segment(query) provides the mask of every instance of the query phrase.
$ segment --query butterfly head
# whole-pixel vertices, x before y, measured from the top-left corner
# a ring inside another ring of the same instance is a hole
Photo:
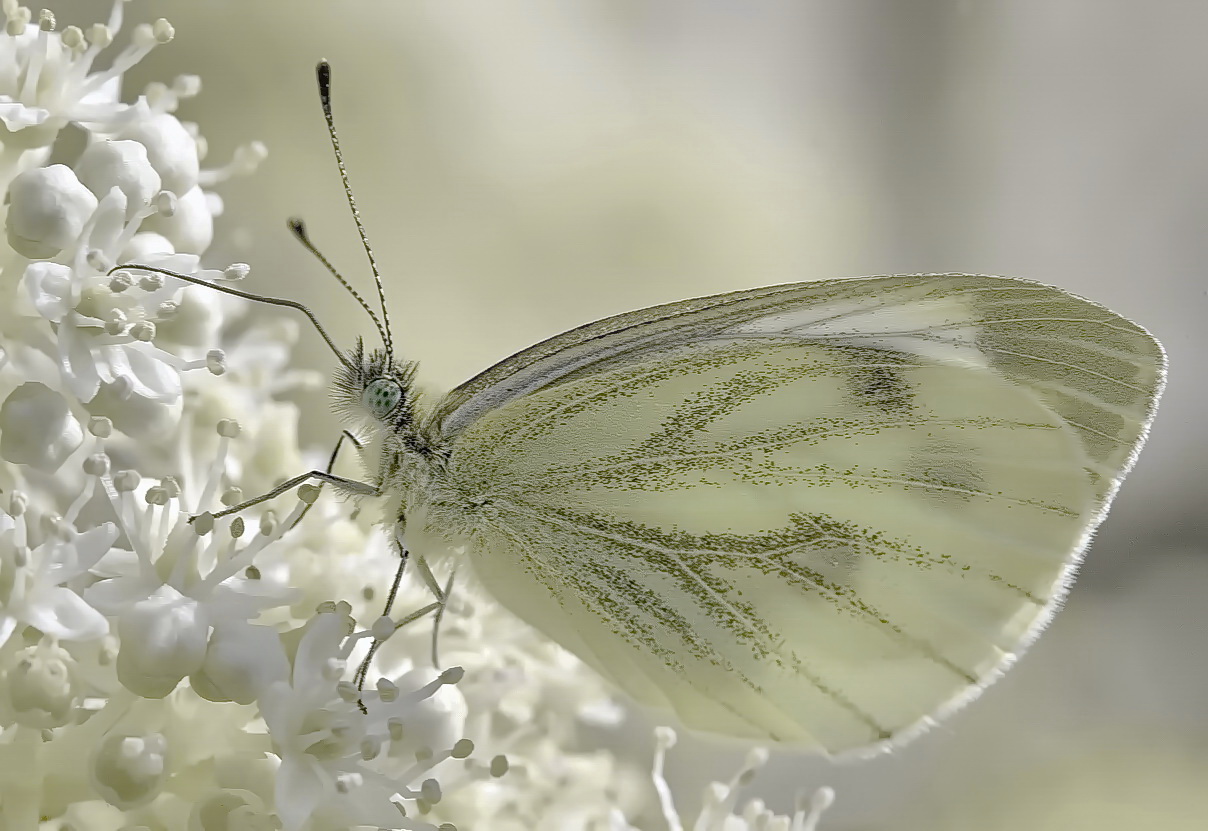
[[[412,424],[414,413],[413,375],[415,367],[414,363],[399,361],[384,349],[366,350],[362,341],[358,339],[356,346],[345,354],[346,360],[334,374],[332,390],[334,408],[341,417],[363,428],[398,430]]]

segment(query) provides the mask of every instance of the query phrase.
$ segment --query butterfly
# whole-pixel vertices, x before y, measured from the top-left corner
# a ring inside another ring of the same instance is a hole
[[[353,482],[323,470],[304,474],[254,503],[314,477],[352,493],[382,497],[403,553],[456,547],[495,599],[644,705],[670,712],[690,730],[835,754],[873,752],[897,746],[976,695],[1008,667],[1049,622],[1070,587],[1077,564],[1146,437],[1164,381],[1165,353],[1148,331],[1100,305],[1047,285],[1000,276],[935,274],[871,277],[780,285],[686,300],[606,318],[548,339],[497,364],[429,404],[416,398],[413,364],[395,355],[383,299],[381,319],[346,283],[376,324],[383,346],[340,351],[309,310],[291,301],[268,300],[304,310],[341,360],[331,385],[336,408],[352,423],[369,482]],[[344,169],[330,110],[330,67],[319,64],[321,97],[350,205],[377,276]],[[317,255],[298,222],[296,235]]]

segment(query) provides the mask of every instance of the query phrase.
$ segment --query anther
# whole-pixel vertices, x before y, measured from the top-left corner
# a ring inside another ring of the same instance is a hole
[[[212,512],[206,511],[191,518],[189,523],[198,536],[204,536],[209,534],[213,530],[215,522]]]
[[[237,281],[245,279],[250,274],[250,266],[246,263],[234,263],[227,266],[223,272],[222,279],[229,281]]]
[[[128,271],[124,270],[120,270],[115,272],[110,276],[109,287],[113,293],[121,293],[132,287],[135,282],[133,275]]]
[[[205,360],[207,369],[212,375],[219,376],[223,375],[227,371],[226,356],[224,350],[215,348],[208,351]]]
[[[120,492],[132,492],[140,485],[141,478],[137,471],[131,470],[122,470],[113,475],[113,480],[115,489]]]
[[[156,326],[152,321],[146,320],[135,322],[129,329],[129,334],[136,340],[143,342],[150,342],[154,339],[156,332]]]
[[[103,453],[98,453],[89,456],[85,459],[82,465],[83,472],[87,475],[100,477],[108,474],[110,470],[110,464],[109,457]]]
[[[147,273],[140,277],[138,283],[140,288],[149,292],[153,292],[163,288],[165,281],[164,275],[157,273]]]

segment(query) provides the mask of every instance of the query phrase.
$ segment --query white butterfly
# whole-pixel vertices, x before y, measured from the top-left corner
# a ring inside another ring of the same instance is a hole
[[[976,695],[1014,660],[1054,615],[1090,538],[1144,441],[1164,380],[1162,347],[1140,326],[1094,303],[1042,284],[1000,277],[948,274],[875,277],[777,286],[693,299],[607,318],[549,339],[501,362],[426,407],[412,392],[413,365],[394,356],[387,320],[378,325],[384,348],[343,352],[333,387],[337,406],[358,428],[370,483],[350,483],[325,471],[308,474],[353,492],[385,496],[409,546],[463,546],[472,568],[499,601],[644,704],[671,711],[690,729],[835,753],[881,749],[900,743]],[[326,68],[319,77],[330,122]]]

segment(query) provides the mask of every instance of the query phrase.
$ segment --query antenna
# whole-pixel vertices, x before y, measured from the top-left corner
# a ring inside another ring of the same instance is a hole
[[[355,201],[344,161],[334,121],[331,103],[331,66],[325,59],[318,63],[316,70],[320,99],[332,146],[348,203],[369,262],[381,306],[383,325],[379,326],[387,353],[393,355],[393,348],[383,286],[379,270]]]
[[[357,301],[370,317],[382,338],[384,345],[388,343],[389,339],[385,329],[374,312],[355,288],[340,274],[326,257],[321,253],[310,239],[304,223],[300,218],[295,217],[289,219],[287,223],[290,230],[296,238],[329,272]]]

